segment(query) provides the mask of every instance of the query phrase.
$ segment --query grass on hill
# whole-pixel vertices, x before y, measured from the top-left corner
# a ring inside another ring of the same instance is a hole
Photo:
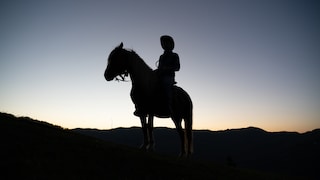
[[[0,113],[0,119],[1,147],[2,151],[0,165],[1,170],[0,179],[105,179],[247,179],[284,179],[286,178],[249,170],[239,169],[215,164],[207,162],[203,162],[175,157],[166,156],[154,153],[149,153],[125,146],[107,142],[73,132],[70,130],[55,126],[45,122],[39,121],[26,117],[16,117],[10,114]]]

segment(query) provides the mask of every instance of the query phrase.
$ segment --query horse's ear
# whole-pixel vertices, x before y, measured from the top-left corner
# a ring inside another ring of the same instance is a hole
[[[123,47],[123,43],[122,41],[118,48],[122,49]]]

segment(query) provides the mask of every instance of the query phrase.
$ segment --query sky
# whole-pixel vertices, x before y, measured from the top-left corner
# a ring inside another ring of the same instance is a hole
[[[177,84],[188,92],[194,102],[193,129],[221,130],[254,126],[269,131],[291,131],[306,132],[320,127],[320,1],[302,0],[205,0],[193,1],[163,0],[159,1],[101,0],[2,0],[0,4],[0,111],[20,116],[27,116],[67,128],[87,128],[108,129],[122,127],[140,126],[140,120],[133,115],[134,107],[129,94],[131,87],[131,82],[106,82],[103,76],[109,53],[123,41],[125,48],[135,50],[151,68],[156,69],[156,62],[163,51],[160,44],[160,35],[171,35],[175,41],[175,52],[179,54],[181,66],[180,71],[176,73]],[[155,118],[155,126],[175,127],[171,119],[161,119]]]

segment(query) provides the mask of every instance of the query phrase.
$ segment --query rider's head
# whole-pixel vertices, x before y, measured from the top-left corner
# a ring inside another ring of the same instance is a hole
[[[174,41],[172,37],[167,35],[163,35],[165,36],[161,36],[160,39],[161,44],[162,48],[166,51],[172,51],[174,48]]]

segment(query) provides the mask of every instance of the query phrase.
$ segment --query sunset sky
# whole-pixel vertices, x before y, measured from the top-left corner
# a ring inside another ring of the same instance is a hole
[[[140,120],[133,115],[134,107],[129,95],[131,82],[106,82],[103,76],[109,53],[123,41],[125,48],[135,50],[151,68],[156,69],[156,62],[163,51],[159,39],[161,35],[171,35],[177,44],[174,51],[180,55],[181,70],[176,73],[176,82],[188,92],[194,102],[194,129],[220,130],[253,126],[269,131],[291,131],[306,132],[320,127],[320,1],[302,0],[238,0],[174,1],[164,0],[158,1],[104,0],[1,0],[0,8],[0,111],[20,116],[27,116],[67,128],[90,128],[107,129],[121,127],[140,126]],[[155,126],[163,126],[174,127],[171,119],[156,119]]]

